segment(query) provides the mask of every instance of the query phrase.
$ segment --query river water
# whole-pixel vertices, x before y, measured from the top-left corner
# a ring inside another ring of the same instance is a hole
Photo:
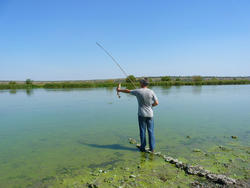
[[[132,163],[140,158],[140,153],[128,141],[129,136],[139,140],[137,118],[137,102],[135,97],[123,93],[119,100],[113,88],[96,88],[94,89],[72,89],[66,90],[56,89],[12,90],[0,90],[0,187],[24,187],[47,177],[55,176],[65,169],[80,169],[91,170],[97,168],[109,168],[127,163]],[[159,99],[159,106],[154,108],[155,119],[156,150],[187,161],[195,162],[191,154],[194,147],[206,152],[210,148],[220,145],[227,145],[232,142],[231,136],[239,137],[233,142],[240,147],[249,148],[250,142],[250,85],[228,85],[226,86],[191,86],[169,87],[152,87]]]

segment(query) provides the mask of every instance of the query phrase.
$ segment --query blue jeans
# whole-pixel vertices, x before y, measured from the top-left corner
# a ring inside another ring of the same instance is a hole
[[[149,143],[150,151],[154,150],[155,146],[154,128],[154,122],[153,117],[146,117],[138,116],[139,126],[140,134],[141,148],[140,146],[141,151],[145,150],[146,142],[146,128],[147,128],[149,140]]]

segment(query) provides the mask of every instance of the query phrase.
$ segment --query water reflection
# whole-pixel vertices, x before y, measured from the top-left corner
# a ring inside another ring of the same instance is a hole
[[[17,90],[16,89],[13,89],[9,90],[9,93],[12,94],[16,94],[17,92]]]
[[[115,87],[105,87],[106,92],[110,95],[111,95],[115,94],[113,93],[117,91],[113,88]]]
[[[171,91],[171,86],[162,86],[161,89],[162,94],[164,95],[168,95]]]
[[[34,94],[34,90],[29,88],[28,88],[24,90],[22,89],[20,90],[16,89],[12,89],[8,90],[9,94],[13,95],[14,94],[21,93],[25,91],[26,95],[29,96],[33,95]]]
[[[34,90],[32,89],[26,89],[26,92],[27,96],[30,96],[34,94]]]
[[[202,90],[202,86],[192,86],[192,93],[195,94],[200,94]]]

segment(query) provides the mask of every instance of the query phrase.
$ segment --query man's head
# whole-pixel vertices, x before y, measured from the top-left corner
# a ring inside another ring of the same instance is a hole
[[[149,84],[149,82],[147,78],[144,78],[140,80],[140,84],[142,88],[147,87]]]

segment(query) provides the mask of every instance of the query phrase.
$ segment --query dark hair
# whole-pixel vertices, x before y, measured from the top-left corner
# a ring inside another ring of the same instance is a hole
[[[148,86],[149,84],[148,78],[144,78],[140,80],[140,83],[145,86]]]

